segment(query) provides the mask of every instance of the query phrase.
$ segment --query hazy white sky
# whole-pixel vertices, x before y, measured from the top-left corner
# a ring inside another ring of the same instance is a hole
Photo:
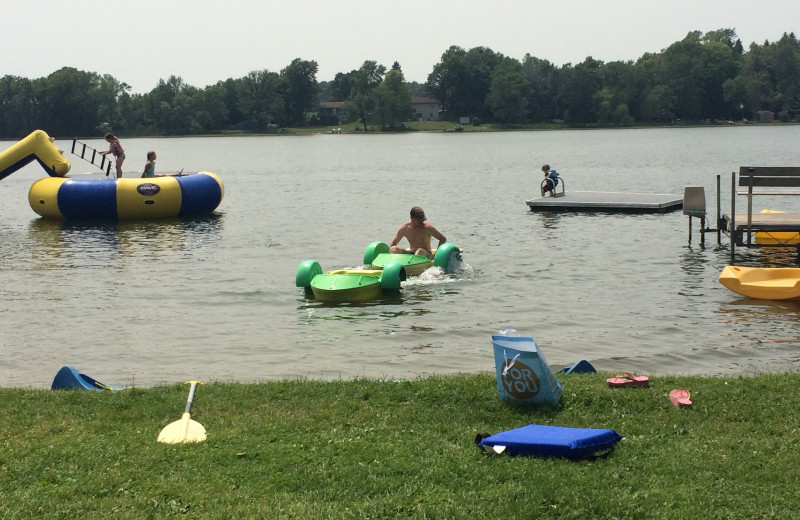
[[[704,32],[732,27],[747,49],[752,42],[776,41],[785,32],[800,33],[800,2],[796,0],[593,0],[427,0],[389,1],[375,0],[136,0],[128,1],[62,0],[18,1],[4,9],[0,43],[0,76],[44,77],[65,66],[112,76],[132,86],[134,92],[149,92],[160,80],[176,74],[186,83],[201,88],[228,78],[239,78],[257,69],[278,72],[296,58],[315,61],[319,64],[318,81],[332,80],[336,73],[357,69],[367,59],[389,67],[398,60],[407,80],[423,82],[451,44],[468,49],[481,46],[520,60],[528,53],[559,65],[582,62],[588,55],[601,61],[634,60],[646,52],[659,52],[692,31]]]

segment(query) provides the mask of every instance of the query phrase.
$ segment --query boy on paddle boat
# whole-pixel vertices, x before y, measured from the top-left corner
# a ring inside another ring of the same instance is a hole
[[[398,230],[390,246],[382,242],[374,242],[368,245],[363,256],[363,264],[367,265],[374,269],[381,269],[388,263],[398,263],[404,266],[407,276],[417,276],[429,268],[434,266],[442,268],[446,273],[451,274],[458,271],[461,259],[461,250],[455,245],[451,243],[446,243],[446,237],[442,234],[426,220],[423,209],[415,205],[410,212],[410,221],[403,224]],[[402,249],[398,244],[404,237],[409,243],[409,249]],[[437,249],[431,248],[431,236],[439,240]]]
[[[426,257],[431,260],[433,256],[431,245],[431,237],[437,238],[439,248],[446,242],[446,237],[436,229],[433,225],[426,221],[425,213],[421,207],[416,206],[410,209],[410,220],[402,225],[400,227],[390,245],[389,252],[393,254],[414,254]],[[409,249],[402,249],[398,244],[404,238],[409,242]]]

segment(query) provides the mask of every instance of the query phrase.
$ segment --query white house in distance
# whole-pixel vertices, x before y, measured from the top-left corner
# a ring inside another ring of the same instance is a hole
[[[416,97],[410,100],[415,113],[414,119],[418,121],[439,121],[439,104],[437,100],[433,98],[420,98]]]

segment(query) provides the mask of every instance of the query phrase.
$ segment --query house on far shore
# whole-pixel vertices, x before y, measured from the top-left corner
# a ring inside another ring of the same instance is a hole
[[[339,101],[328,101],[324,102],[320,102],[318,108],[318,113],[320,121],[324,124],[342,124],[348,121],[348,115],[345,107],[346,103]]]
[[[334,124],[338,125],[343,124],[349,121],[349,115],[346,106],[346,102],[340,101],[327,101],[320,102],[317,109],[320,122],[323,124]],[[437,100],[433,98],[412,98],[411,103],[414,113],[414,120],[421,121],[436,121],[440,120],[439,113],[439,104]]]
[[[771,111],[765,110],[760,110],[756,112],[756,122],[770,122],[774,121],[775,113]]]
[[[433,98],[412,98],[411,103],[415,114],[414,119],[418,121],[439,121],[439,104],[437,100]]]

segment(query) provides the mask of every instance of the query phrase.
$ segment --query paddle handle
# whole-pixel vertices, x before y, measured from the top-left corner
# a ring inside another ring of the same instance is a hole
[[[185,384],[190,384],[190,391],[188,399],[186,405],[184,413],[189,415],[191,408],[197,384],[204,384],[199,381],[190,381]]]

